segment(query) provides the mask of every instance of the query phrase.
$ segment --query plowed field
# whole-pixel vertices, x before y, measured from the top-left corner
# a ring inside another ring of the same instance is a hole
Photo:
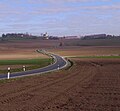
[[[61,71],[50,73],[43,75],[26,78],[19,79],[14,81],[10,81],[5,83],[0,83],[0,111],[120,111],[120,59],[106,59],[108,60],[102,59],[74,59],[74,66],[69,69],[68,69]]]

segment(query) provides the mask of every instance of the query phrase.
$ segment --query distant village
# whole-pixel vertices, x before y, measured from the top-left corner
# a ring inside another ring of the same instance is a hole
[[[2,34],[2,38],[6,39],[4,38],[8,39],[10,38],[17,39],[35,39],[39,38],[44,40],[53,39],[55,40],[60,38],[56,37],[57,36],[49,36],[47,32],[46,33],[42,33],[40,36],[36,36],[28,33],[12,33]]]

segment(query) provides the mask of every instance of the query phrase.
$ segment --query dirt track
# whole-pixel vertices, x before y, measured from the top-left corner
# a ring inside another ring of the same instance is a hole
[[[50,111],[120,111],[120,59],[118,60],[107,60],[91,59],[93,60],[87,59],[83,60],[77,59],[75,59],[75,64],[71,69],[57,72],[55,73],[50,73],[46,75],[37,76],[18,80],[7,83],[1,83],[0,86],[0,111],[43,111],[41,110]]]

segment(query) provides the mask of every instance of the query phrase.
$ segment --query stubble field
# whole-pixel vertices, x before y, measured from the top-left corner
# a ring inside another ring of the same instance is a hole
[[[0,59],[4,60],[9,59],[25,59],[40,58],[46,58],[47,56],[40,54],[35,51],[38,49],[40,49],[44,47],[45,49],[45,47],[49,47],[49,42],[48,44],[44,44],[43,46],[43,43],[38,41],[5,41],[7,42],[0,43]]]

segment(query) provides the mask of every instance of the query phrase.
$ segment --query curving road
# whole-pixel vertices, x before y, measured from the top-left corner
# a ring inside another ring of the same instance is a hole
[[[44,53],[53,57],[55,61],[55,63],[46,67],[41,68],[27,71],[23,72],[19,72],[11,74],[10,73],[10,78],[14,78],[26,76],[35,75],[44,73],[54,71],[60,69],[61,69],[67,66],[68,63],[67,62],[63,57],[53,54],[50,54],[44,51]],[[7,74],[0,74],[0,79],[7,79]],[[39,50],[38,51],[39,53]]]

